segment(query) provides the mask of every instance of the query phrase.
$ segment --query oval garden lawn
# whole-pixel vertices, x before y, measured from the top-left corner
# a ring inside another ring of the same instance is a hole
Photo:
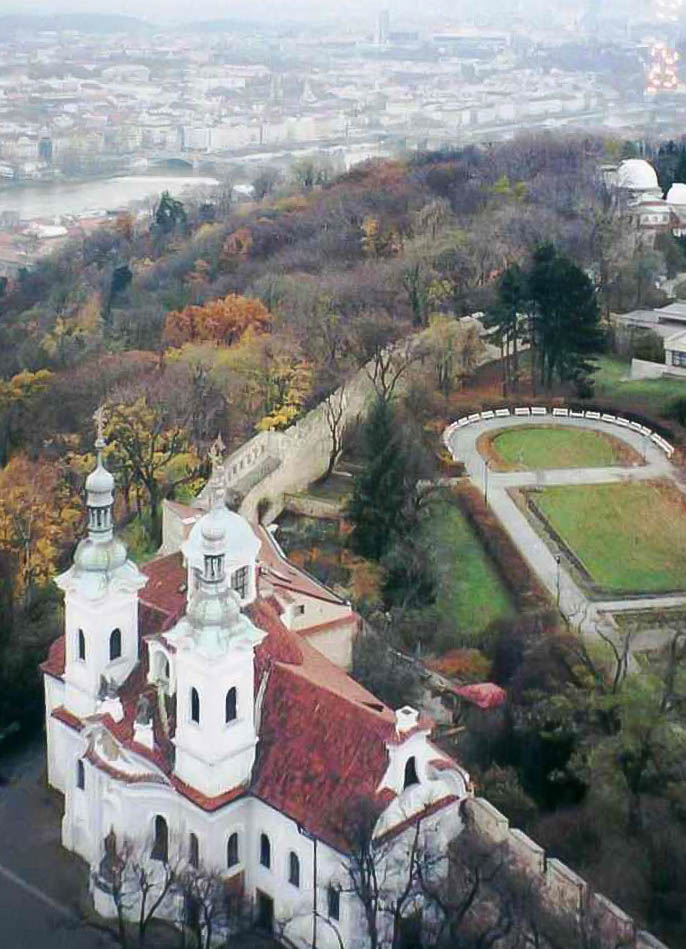
[[[604,433],[582,428],[547,425],[513,427],[486,437],[485,452],[495,469],[507,470],[600,467],[636,463],[641,460],[626,443]]]
[[[577,556],[597,588],[612,593],[658,593],[686,590],[686,497],[669,481],[570,486],[556,486],[528,494],[538,511],[563,541]]]

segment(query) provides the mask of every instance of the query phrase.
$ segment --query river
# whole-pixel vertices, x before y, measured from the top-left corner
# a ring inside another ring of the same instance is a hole
[[[99,212],[123,208],[132,203],[156,196],[166,190],[176,197],[182,195],[186,190],[199,187],[210,188],[219,184],[215,178],[168,176],[122,176],[113,178],[76,182],[59,182],[25,185],[0,189],[0,213],[7,211],[17,212],[23,220],[50,219],[66,215],[82,215],[87,211]]]

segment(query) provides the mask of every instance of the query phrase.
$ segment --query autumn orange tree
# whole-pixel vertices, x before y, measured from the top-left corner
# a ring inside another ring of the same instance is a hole
[[[171,311],[165,319],[164,338],[167,345],[177,347],[189,342],[210,341],[229,346],[237,342],[249,331],[258,334],[267,332],[271,326],[271,314],[259,300],[235,294],[229,294],[225,298],[211,301],[201,306],[189,305],[178,311]]]
[[[47,584],[54,574],[61,552],[74,540],[77,526],[82,518],[82,507],[79,498],[58,466],[41,461],[33,462],[23,455],[17,454],[0,473],[0,550],[11,557],[16,565],[14,595],[28,606],[36,589]]]

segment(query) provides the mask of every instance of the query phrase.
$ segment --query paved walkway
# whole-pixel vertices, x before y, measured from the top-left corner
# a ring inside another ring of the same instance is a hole
[[[61,798],[45,786],[44,738],[38,735],[26,748],[0,760],[0,930],[0,946],[5,949],[111,949],[118,943],[108,934],[84,923],[82,909],[87,893],[88,874],[86,865],[61,847],[59,838],[61,809]]]
[[[641,433],[602,421],[548,416],[514,416],[475,422],[461,429],[455,429],[448,438],[448,445],[454,458],[464,463],[469,476],[482,493],[487,493],[488,503],[513,541],[560,608],[567,620],[585,634],[596,635],[600,632],[613,637],[617,629],[611,617],[612,612],[654,608],[659,609],[686,604],[686,595],[646,597],[630,597],[618,600],[592,601],[572,576],[561,552],[559,565],[555,553],[540,537],[528,519],[508,494],[509,489],[522,487],[614,483],[662,478],[675,480],[675,469],[662,450]],[[644,463],[633,467],[579,468],[513,472],[496,472],[488,469],[484,459],[477,449],[477,440],[485,433],[513,427],[552,424],[566,427],[590,429],[610,435],[627,443],[644,459]]]

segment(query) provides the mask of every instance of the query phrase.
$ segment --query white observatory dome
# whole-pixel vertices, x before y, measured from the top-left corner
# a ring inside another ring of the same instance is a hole
[[[629,159],[622,162],[618,170],[617,184],[619,188],[636,191],[647,191],[659,189],[659,183],[655,170],[649,162],[639,159]]]
[[[674,183],[668,192],[666,200],[668,204],[679,206],[686,206],[686,184],[682,183]]]

